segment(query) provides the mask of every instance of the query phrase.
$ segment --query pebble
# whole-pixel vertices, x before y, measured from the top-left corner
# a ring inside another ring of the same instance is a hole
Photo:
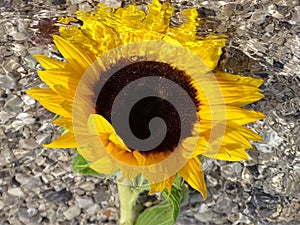
[[[106,190],[98,190],[96,194],[94,196],[95,202],[99,204],[105,201],[108,201],[110,199],[111,195],[110,193],[105,191]]]
[[[21,98],[23,100],[24,104],[29,105],[34,105],[36,101],[32,98],[27,95],[22,95]]]
[[[1,87],[8,89],[11,89],[15,88],[16,84],[15,78],[8,74],[9,75],[0,75],[0,83]]]
[[[42,177],[42,181],[46,184],[47,184],[55,179],[54,178],[52,175],[48,174],[42,174],[41,179]]]
[[[33,117],[29,114],[27,113],[21,113],[17,115],[16,119],[17,119],[21,122],[26,125],[31,124],[35,121],[35,118],[31,118]]]
[[[23,128],[24,124],[22,121],[16,120],[17,121],[13,121],[11,125],[15,130],[21,130],[19,129]]]
[[[3,201],[0,200],[0,210],[2,210],[3,209],[5,205]]]
[[[1,152],[2,157],[0,157],[0,165],[3,166],[10,162],[11,158],[12,158],[11,154],[12,154],[10,150],[8,149],[2,149]]]
[[[88,181],[86,182],[85,182],[81,185],[79,187],[84,190],[88,191],[92,191],[95,190],[95,184],[93,182],[89,181]]]
[[[47,143],[49,143],[51,140],[51,134],[42,134],[38,135],[34,138],[36,138],[36,142],[40,145]]]
[[[191,204],[203,202],[204,200],[201,194],[197,192],[192,192],[194,193],[190,193],[189,196],[189,203]],[[209,192],[208,195],[209,197]]]
[[[14,117],[16,115],[14,115],[15,113],[11,111],[8,112],[3,110],[3,111],[0,112],[0,121],[4,123],[8,121],[10,119]]]
[[[31,55],[24,57],[24,59],[26,63],[26,64],[29,68],[34,69],[36,65],[37,62],[36,61]]]
[[[96,213],[100,210],[100,206],[98,204],[94,204],[88,208],[87,211],[88,214],[93,215],[98,214]]]
[[[31,47],[27,49],[27,50],[30,55],[43,54],[43,50],[40,46],[38,47]]]
[[[236,162],[237,163],[228,163],[228,164],[221,167],[221,173],[223,177],[227,177],[230,178],[240,174],[242,170],[242,167],[240,163]]]
[[[64,190],[65,190],[66,186],[67,185],[63,182],[60,182],[56,180],[55,179],[54,186],[53,187],[56,192],[60,192]]]
[[[35,122],[35,118],[25,118],[22,122],[26,125],[27,125],[31,124]]]
[[[91,6],[88,2],[84,2],[80,4],[79,5],[79,10],[86,12],[92,11],[91,10]]]
[[[247,167],[245,167],[242,172],[242,177],[245,182],[250,183],[251,183],[252,179],[253,179],[253,175]]]
[[[14,52],[10,47],[6,46],[0,46],[0,55],[5,57],[9,57],[13,55],[14,53]],[[2,64],[2,65],[6,65],[4,64],[6,63]]]
[[[79,216],[81,211],[78,206],[75,205],[70,207],[64,212],[63,213],[63,214],[66,218],[68,220],[72,220],[74,217]]]
[[[39,225],[42,220],[42,217],[40,215],[36,214],[32,216],[29,213],[28,209],[24,208],[22,208],[18,210],[18,214],[20,221],[21,221],[25,224]]]
[[[19,142],[19,148],[28,150],[32,150],[40,146],[39,145],[36,141],[35,141],[31,139],[21,139]]]
[[[120,0],[106,0],[106,2],[105,2],[109,7],[113,8],[117,7],[121,7],[122,1]]]
[[[4,132],[4,129],[0,127],[0,139],[7,137],[6,136]]]
[[[31,116],[29,115],[31,114],[27,113],[21,112],[23,113],[19,113],[16,117],[16,119],[23,120]]]
[[[31,189],[36,188],[42,185],[42,183],[40,177],[35,177],[30,175],[26,175],[21,173],[17,173],[15,176],[15,179],[22,185],[27,188]]]
[[[16,70],[21,66],[19,62],[20,58],[16,56],[12,56],[10,57],[9,57],[4,61],[2,65],[4,69],[7,73],[11,73],[12,71]]]
[[[29,217],[33,217],[33,216],[37,215],[38,211],[36,208],[28,208],[27,211]]]
[[[5,109],[13,111],[20,111],[17,109],[21,109],[22,105],[23,107],[23,103],[21,99],[21,98],[16,95],[12,94],[9,94],[6,100],[4,107]]]
[[[254,144],[260,152],[265,153],[270,153],[274,152],[274,150],[272,146],[262,143],[256,143]]]
[[[194,214],[195,218],[196,219],[201,222],[204,223],[208,223],[212,221],[213,221],[213,213],[212,209],[209,209],[207,210],[203,213],[196,213]]]
[[[207,175],[206,178],[208,188],[209,186],[213,187],[217,185],[218,183],[218,179],[210,175]]]
[[[76,5],[75,4],[81,5],[80,4],[86,1],[84,0],[70,0],[72,4]]]
[[[215,212],[227,214],[234,213],[238,211],[238,206],[237,204],[232,202],[232,200],[226,197],[224,197],[220,196],[216,203],[216,204],[213,209]]]
[[[2,23],[2,25],[6,34],[11,35],[15,34],[17,31],[17,29],[15,25],[11,22],[7,21],[6,21]]]
[[[255,189],[253,195],[252,201],[255,206],[260,207],[271,207],[276,204],[280,201],[280,198],[277,196],[273,196],[265,193],[261,190],[257,189]]]
[[[62,190],[58,192],[53,190],[48,190],[43,193],[44,196],[46,200],[51,202],[62,203],[67,202],[73,198],[72,193],[68,191],[65,189]]]
[[[15,179],[22,185],[24,185],[30,183],[32,179],[32,177],[21,173],[17,173],[15,176]]]
[[[17,187],[15,188],[9,188],[7,192],[9,193],[7,194],[9,194],[16,197],[23,197],[24,195],[24,193],[21,188]]]
[[[76,196],[75,199],[76,202],[79,207],[79,208],[86,209],[90,207],[94,204],[94,202],[92,198],[86,197]]]
[[[299,0],[274,0],[275,1],[273,2],[279,6],[299,6]]]
[[[63,168],[59,167],[55,167],[52,172],[51,174],[55,176],[56,177],[60,177],[66,173],[66,172]]]
[[[19,32],[15,33],[12,35],[15,40],[18,41],[23,41],[28,39],[28,37],[26,33],[24,32]]]
[[[49,219],[49,223],[52,224],[54,224],[56,219],[56,211],[52,208],[51,208],[47,210],[47,218]]]

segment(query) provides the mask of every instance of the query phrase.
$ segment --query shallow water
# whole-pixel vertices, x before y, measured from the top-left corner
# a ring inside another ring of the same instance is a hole
[[[212,160],[206,174],[210,198],[203,202],[198,194],[192,192],[189,204],[183,208],[177,224],[300,224],[300,194],[300,155],[299,151],[300,137],[300,35],[300,5],[298,0],[267,0],[259,1],[241,0],[235,1],[225,0],[221,1],[171,1],[176,10],[171,25],[176,25],[182,22],[179,13],[182,9],[196,7],[203,21],[198,31],[200,36],[213,33],[224,33],[230,35],[218,67],[235,73],[261,78],[266,81],[262,87],[265,98],[247,107],[266,113],[267,119],[250,125],[253,129],[264,137],[264,143],[256,144],[254,149],[249,151],[252,160],[245,162],[228,163]],[[74,224],[115,224],[118,204],[114,185],[110,182],[98,185],[104,181],[98,178],[81,176],[70,171],[70,161],[71,151],[42,151],[40,144],[47,143],[57,135],[58,128],[50,124],[53,114],[45,110],[34,101],[25,95],[24,91],[31,87],[44,86],[35,73],[39,67],[31,54],[43,54],[54,57],[58,57],[52,44],[51,35],[57,33],[56,20],[58,16],[71,15],[79,9],[88,11],[96,7],[97,1],[72,0],[36,1],[20,1],[0,0],[0,122],[0,155],[1,176],[0,185],[0,224],[63,224],[67,221]],[[130,2],[112,1],[103,1],[113,6],[126,6]],[[89,208],[73,208],[74,202],[79,205],[85,202]],[[145,2],[136,1],[141,8],[146,8]]]

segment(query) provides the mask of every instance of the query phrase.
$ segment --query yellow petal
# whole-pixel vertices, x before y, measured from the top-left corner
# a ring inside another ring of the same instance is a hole
[[[195,41],[196,35],[196,29],[199,24],[199,22],[198,13],[196,9],[187,9],[182,12],[182,16],[185,16],[186,18],[186,22],[178,27],[168,29],[168,34],[173,38],[177,40],[182,43],[183,43],[191,41]]]
[[[239,131],[227,128],[225,135],[223,138],[223,143],[238,143],[245,148],[251,148],[252,146],[249,142],[249,140],[239,133]]]
[[[216,70],[215,75],[218,81],[222,84],[226,82],[229,83],[235,84],[246,85],[254,87],[258,87],[261,86],[264,81],[262,79],[258,79],[247,76],[234,75],[232,74],[221,71],[217,71]]]
[[[103,156],[105,157],[100,158],[91,164],[89,167],[94,170],[100,173],[109,174],[111,174],[117,169],[112,161],[108,156]]]
[[[121,149],[125,150],[129,152],[130,152],[132,151],[128,148],[127,147],[123,141],[116,133],[112,133],[109,137],[109,140],[112,142]]]
[[[59,50],[62,55],[66,58],[69,63],[73,63],[71,64],[74,65],[75,69],[76,67],[77,69],[79,64],[79,69],[87,69],[93,62],[93,60],[91,59],[81,51],[68,41],[61,37],[54,34],[53,39],[56,46]]]
[[[172,188],[172,185],[175,179],[176,175],[174,175],[169,178],[164,180],[164,181],[158,183],[152,184],[151,183],[151,187],[149,193],[150,194],[152,194],[158,192],[163,192],[166,188],[169,194],[170,193]]]
[[[199,147],[194,151],[194,156],[201,155],[205,156],[209,158],[212,158],[220,160],[233,161],[247,160],[250,158],[244,148],[244,146],[238,143],[232,143],[228,144],[228,143],[217,142],[216,140],[211,143],[208,143],[206,139],[201,139],[202,144],[197,146]]]
[[[69,130],[72,130],[73,129],[72,122],[72,118],[65,118],[61,117],[56,119],[52,122],[55,124],[63,127]]]
[[[60,96],[65,99],[69,101],[73,101],[74,95],[75,95],[74,91],[76,90],[72,90],[63,86],[64,85],[56,84],[54,85],[53,85],[52,89]]]
[[[79,146],[78,146],[77,150],[80,155],[81,155],[87,160],[91,162],[94,162],[108,154],[107,153],[106,150],[97,137],[89,135],[80,135],[76,134],[76,138]]]
[[[131,5],[126,8],[118,8],[117,13],[119,15],[120,15],[120,23],[121,27],[118,28],[119,30],[122,26],[123,29],[129,28],[138,29],[143,29],[143,25],[142,22],[145,18],[145,12],[142,12],[144,11],[138,9],[136,5]]]
[[[105,21],[94,19],[96,18],[89,18],[84,25],[80,28],[85,32],[85,36],[89,39],[87,40],[93,41],[94,48],[97,49],[97,53],[100,54],[105,54],[105,53],[121,44],[121,42],[118,35],[115,31],[115,30],[103,23]]]
[[[125,149],[121,148],[117,145],[112,142],[110,142],[106,148],[110,155],[121,164],[125,164],[133,166],[137,166],[138,164],[137,160],[136,159],[133,154]]]
[[[206,184],[205,186],[204,176],[204,172],[199,159],[196,157],[191,159],[190,159],[186,164],[179,172],[179,173],[188,184],[193,188],[201,193],[204,199],[206,199],[207,195]]]
[[[110,134],[114,133],[114,129],[110,123],[102,116],[97,114],[91,114],[88,119],[88,129],[90,134],[100,135],[105,134]]]
[[[206,140],[211,142],[212,143],[219,142],[217,143],[222,143],[222,145],[229,144],[233,144],[238,143],[240,147],[249,148],[253,147],[252,146],[249,141],[253,140],[248,138],[253,138],[252,134],[248,136],[248,131],[243,129],[243,126],[237,125],[233,123],[228,123],[230,124],[216,124],[213,129],[209,129],[205,131],[200,134],[201,136],[206,138]],[[256,136],[254,140],[257,138]],[[228,125],[231,124],[231,126]],[[214,138],[214,140],[211,139]]]
[[[212,158],[211,157],[219,160],[234,161],[249,160],[249,156],[245,150],[244,148],[234,149],[233,149],[231,145],[225,146],[227,145],[221,147],[221,148],[215,156],[214,152],[213,154],[205,153],[204,155],[210,158]]]
[[[28,91],[27,89],[26,94],[40,102],[40,104],[50,111],[62,116],[67,117],[71,117],[71,112],[64,109],[62,105],[63,104],[65,100],[59,96],[53,91],[50,89],[45,88],[43,89],[38,88],[34,88],[29,90]]]
[[[57,60],[47,57],[43,55],[33,55],[34,58],[40,63],[43,68],[48,69],[61,68],[65,68],[63,67],[67,64],[65,62],[61,62]]]
[[[223,97],[223,101],[224,101],[226,105],[228,105],[240,107],[250,104],[259,100],[263,98],[264,96],[265,95],[261,94],[257,88],[253,88],[242,86],[238,86],[239,90],[235,92],[233,87],[229,87],[227,88],[223,86],[221,86],[222,92],[223,92],[223,96],[221,98]]]
[[[230,80],[221,79],[211,75],[206,74],[203,76],[197,76],[192,78],[195,80],[194,86],[198,92],[197,98],[201,103],[203,105],[208,105],[212,106],[217,105],[225,105],[240,107],[254,102],[264,98],[259,88],[254,85],[261,83],[261,80],[253,79],[254,78],[245,79],[245,83],[238,81],[240,76],[235,77],[235,75],[232,75],[232,79]]]
[[[148,30],[153,30],[160,33],[165,32],[168,28],[170,23],[170,19],[172,15],[174,10],[171,6],[170,3],[166,2],[162,4],[157,0],[153,0],[151,4],[149,4],[149,8],[147,13],[146,18],[143,22],[147,27],[148,24]]]
[[[80,79],[79,78],[79,77],[70,70],[52,69],[50,70],[42,71],[38,71],[38,74],[41,80],[45,82],[48,86],[54,89],[54,86],[57,85],[62,85],[62,86],[67,88],[71,91],[75,92],[77,85]]]
[[[249,140],[254,141],[262,142],[263,140],[261,136],[260,136],[256,133],[250,129],[246,127],[242,126],[238,128],[238,132]]]
[[[131,150],[127,148],[122,139],[116,134],[114,129],[110,123],[102,116],[97,114],[91,114],[88,119],[88,129],[89,133],[95,135],[99,135],[104,145],[105,146],[109,144],[110,141],[120,149],[122,149],[131,152]]]
[[[146,166],[154,164],[161,162],[165,159],[171,154],[172,154],[172,151],[156,152],[141,152],[136,150],[132,152],[134,153],[133,154],[137,160],[139,165],[142,166]]]
[[[263,113],[257,112],[253,110],[249,110],[242,108],[231,106],[210,106],[204,105],[200,107],[198,115],[200,119],[207,120],[212,121],[210,120],[219,121],[226,121],[224,120],[234,121],[236,124],[241,125],[256,121],[257,120],[265,118],[265,116]]]
[[[141,152],[140,152],[136,150],[132,152],[134,153],[133,154],[137,161],[139,166],[143,166],[146,165],[146,159],[143,153],[142,155]]]
[[[59,32],[62,37],[67,40],[77,45],[78,49],[84,52],[88,55],[90,59],[95,60],[97,55],[100,56],[100,54],[97,54],[99,49],[101,49],[101,45],[92,40],[83,33],[86,33],[85,30],[80,27],[76,26],[71,26],[73,27],[67,26],[60,26],[59,28]],[[87,23],[90,21],[85,21],[81,19],[79,17],[77,18]],[[84,46],[82,45],[84,42]],[[103,54],[103,52],[100,53]]]
[[[216,67],[216,66],[222,53],[222,48],[225,46],[226,40],[223,36],[218,37],[218,39],[217,36],[214,38],[206,38],[202,40],[194,41],[195,40],[188,42],[184,43],[183,46],[188,48],[198,56],[199,56],[206,66],[212,70]]]
[[[49,144],[45,144],[44,146],[48,148],[76,148],[77,146],[76,140],[74,134],[75,133],[69,132],[57,138],[56,140]]]

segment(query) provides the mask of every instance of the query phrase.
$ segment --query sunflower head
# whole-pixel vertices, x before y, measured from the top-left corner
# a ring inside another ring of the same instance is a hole
[[[40,55],[34,56],[46,70],[38,71],[39,77],[50,87],[45,89],[35,88],[26,92],[38,101],[46,108],[62,116],[53,122],[64,127],[69,131],[45,147],[54,148],[76,148],[79,154],[90,162],[89,167],[97,172],[111,174],[118,170],[122,171],[122,178],[132,179],[140,174],[146,177],[151,185],[151,192],[162,191],[166,188],[170,189],[177,173],[181,175],[191,186],[207,197],[203,170],[199,158],[203,156],[230,161],[245,160],[249,157],[244,149],[251,148],[250,141],[261,141],[261,137],[243,125],[265,117],[261,113],[241,108],[263,97],[259,90],[262,80],[240,76],[214,70],[226,41],[224,35],[201,37],[196,36],[196,28],[199,23],[197,11],[193,9],[183,11],[185,23],[177,27],[170,27],[170,20],[173,10],[169,3],[160,4],[158,0],[153,0],[147,12],[140,10],[134,5],[124,8],[111,9],[103,4],[94,12],[78,12],[76,18],[68,17],[59,20],[66,25],[60,27],[60,36],[54,36],[54,43],[66,61],[62,62]]]

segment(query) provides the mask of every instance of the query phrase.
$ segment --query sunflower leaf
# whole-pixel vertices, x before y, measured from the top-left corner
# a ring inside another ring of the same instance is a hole
[[[162,194],[164,197],[166,199],[159,204],[149,208],[140,214],[135,222],[135,225],[173,225],[175,222],[180,211],[180,207],[181,203],[186,200],[186,194],[187,190],[184,185],[182,181],[182,179],[177,177],[172,186],[172,189],[170,194],[168,195],[168,191],[164,191]]]
[[[88,167],[90,163],[86,160],[78,153],[77,152],[72,161],[72,169],[74,172],[78,172],[82,174],[89,175],[95,175],[99,176],[103,174],[101,174],[92,169]]]

